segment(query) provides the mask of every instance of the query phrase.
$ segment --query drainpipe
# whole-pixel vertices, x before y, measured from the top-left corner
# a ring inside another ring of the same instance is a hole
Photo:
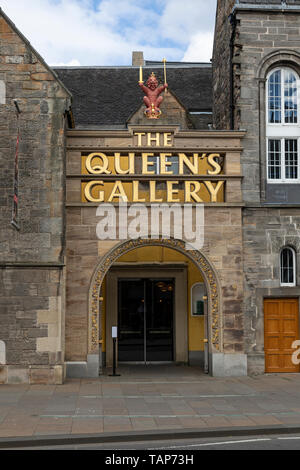
[[[230,41],[230,129],[234,131],[234,112],[235,108],[234,101],[234,81],[233,66],[234,44],[235,36],[236,22],[236,18],[234,13],[233,13],[229,15],[229,19],[232,29],[232,31]]]

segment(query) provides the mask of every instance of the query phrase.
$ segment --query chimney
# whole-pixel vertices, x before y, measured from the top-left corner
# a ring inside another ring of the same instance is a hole
[[[144,66],[144,60],[143,51],[133,51],[132,54],[132,66]]]

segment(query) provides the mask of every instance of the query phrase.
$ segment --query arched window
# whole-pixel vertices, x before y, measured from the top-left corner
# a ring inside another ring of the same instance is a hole
[[[300,131],[299,102],[300,96],[299,77],[293,69],[289,68],[279,68],[271,71],[268,76],[267,81],[267,119],[266,126],[267,148],[267,178],[269,183],[295,183],[300,181],[299,153],[300,143]]]
[[[295,252],[291,247],[286,247],[281,250],[280,257],[280,284],[283,286],[296,286],[296,259]]]

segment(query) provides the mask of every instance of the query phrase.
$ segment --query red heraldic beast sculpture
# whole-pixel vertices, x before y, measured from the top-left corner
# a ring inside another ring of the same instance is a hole
[[[162,101],[163,101],[163,97],[159,96],[168,86],[166,82],[163,86],[158,87],[158,82],[154,73],[152,72],[150,76],[147,81],[147,88],[140,80],[139,85],[146,96],[144,96],[144,102],[146,106],[145,115],[150,119],[157,119],[161,116],[161,111],[159,108]]]

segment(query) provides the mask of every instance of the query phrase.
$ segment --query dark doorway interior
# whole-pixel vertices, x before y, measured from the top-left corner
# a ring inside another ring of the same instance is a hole
[[[119,329],[118,342],[118,360],[121,362],[165,362],[174,360],[173,341],[174,292],[175,284],[173,279],[150,279],[119,279],[118,284],[118,325]]]

